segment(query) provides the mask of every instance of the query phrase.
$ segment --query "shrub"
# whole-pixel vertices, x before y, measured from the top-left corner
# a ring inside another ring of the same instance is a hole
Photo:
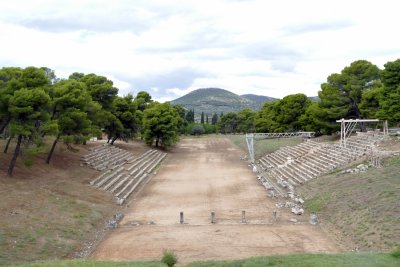
[[[170,267],[174,266],[177,262],[177,258],[175,254],[171,251],[167,250],[165,252],[164,250],[163,256],[161,260],[163,263]]]
[[[205,130],[203,126],[198,124],[194,125],[191,131],[191,134],[194,135],[201,135],[205,133]]]
[[[393,257],[398,258],[400,258],[400,245],[398,245],[398,247],[397,245],[391,253],[390,253]]]

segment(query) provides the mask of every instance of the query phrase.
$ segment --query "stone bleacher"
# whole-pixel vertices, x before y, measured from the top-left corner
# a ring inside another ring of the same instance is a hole
[[[84,165],[85,164],[94,169],[101,171],[112,168],[116,168],[124,164],[128,161],[132,160],[134,157],[132,153],[123,149],[107,144],[93,148],[91,153],[83,156]]]
[[[122,205],[132,194],[134,192],[141,187],[154,170],[167,155],[166,153],[151,149],[140,156],[135,158],[132,153],[120,148],[106,144],[95,148],[88,154],[83,157],[85,164],[94,169],[104,172],[90,182],[90,185],[109,192],[113,193],[116,198],[118,204]]]
[[[269,190],[275,190],[272,195],[280,195],[285,196],[290,195],[294,195],[294,190],[296,186],[300,186],[308,181],[339,167],[347,165],[370,152],[374,145],[385,137],[381,133],[374,132],[360,133],[347,139],[345,148],[338,143],[331,144],[315,142],[309,139],[302,143],[295,146],[288,147],[284,147],[274,152],[261,157],[258,161],[258,169],[261,170],[261,174],[258,178],[263,185]]]

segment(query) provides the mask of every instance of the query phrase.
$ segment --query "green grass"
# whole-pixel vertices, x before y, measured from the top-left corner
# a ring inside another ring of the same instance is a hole
[[[399,259],[400,261],[400,245],[396,246],[394,250],[391,252],[391,256]]]
[[[329,197],[328,197],[325,195],[317,196],[311,199],[305,201],[305,207],[309,212],[313,213],[317,213],[321,211],[325,208],[329,201]]]
[[[254,140],[255,157],[256,159],[267,154],[275,151],[282,147],[287,146],[293,146],[302,143],[304,139],[297,137],[292,138],[284,138],[270,139],[266,139]],[[235,145],[248,154],[248,152],[245,135],[226,135],[232,142]]]
[[[292,267],[320,267],[339,267],[343,266],[354,267],[393,267],[400,266],[400,259],[395,257],[388,253],[362,253],[323,254],[303,254],[283,255],[260,257],[256,257],[240,260],[218,261],[199,261],[190,263],[184,266],[191,267],[256,267],[261,266]],[[126,262],[105,262],[90,260],[66,260],[64,261],[52,261],[32,263],[18,266],[31,267],[50,267],[54,266],[77,267],[118,267],[122,266],[139,267],[152,267],[167,266],[158,261]]]

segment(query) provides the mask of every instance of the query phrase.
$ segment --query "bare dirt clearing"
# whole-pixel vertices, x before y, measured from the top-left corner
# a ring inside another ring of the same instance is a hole
[[[164,161],[159,172],[136,198],[131,200],[129,207],[125,211],[125,218],[120,222],[121,227],[112,232],[98,247],[92,255],[93,258],[104,260],[127,260],[160,258],[164,249],[170,249],[175,251],[181,262],[209,259],[230,259],[261,255],[280,254],[298,252],[336,252],[340,249],[317,227],[307,224],[308,216],[296,217],[284,209],[279,209],[277,222],[272,224],[272,212],[275,208],[276,200],[270,199],[263,187],[259,185],[254,175],[246,164],[239,159],[242,152],[234,147],[228,139],[224,138],[209,137],[205,138],[183,139]],[[217,224],[210,224],[210,211],[215,211]],[[179,225],[179,211],[184,211],[185,225]],[[246,211],[247,224],[240,224],[242,210]],[[294,224],[289,222],[290,217],[298,219],[300,223]]]

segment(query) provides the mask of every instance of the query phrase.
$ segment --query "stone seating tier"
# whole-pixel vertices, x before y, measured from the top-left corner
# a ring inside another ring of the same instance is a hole
[[[293,191],[295,187],[300,185],[331,170],[347,164],[366,154],[374,145],[374,143],[382,139],[382,136],[373,132],[365,134],[350,137],[346,140],[347,147],[340,146],[339,143],[331,144],[324,144],[309,140],[295,146],[289,147],[284,147],[274,152],[261,157],[258,162],[261,167],[263,177],[268,177],[268,183],[263,182],[265,187],[269,190],[273,189],[277,192],[282,192],[282,187],[288,192]],[[276,184],[270,182],[276,179]],[[289,156],[292,160],[288,160]]]
[[[112,193],[118,198],[118,203],[124,203],[138,187],[153,171],[166,156],[166,153],[150,149],[137,158],[132,155],[129,151],[117,148],[111,148],[108,146],[103,146],[97,149],[92,150],[90,154],[84,156],[83,159],[90,167],[107,168],[104,172],[90,182],[90,185]]]

